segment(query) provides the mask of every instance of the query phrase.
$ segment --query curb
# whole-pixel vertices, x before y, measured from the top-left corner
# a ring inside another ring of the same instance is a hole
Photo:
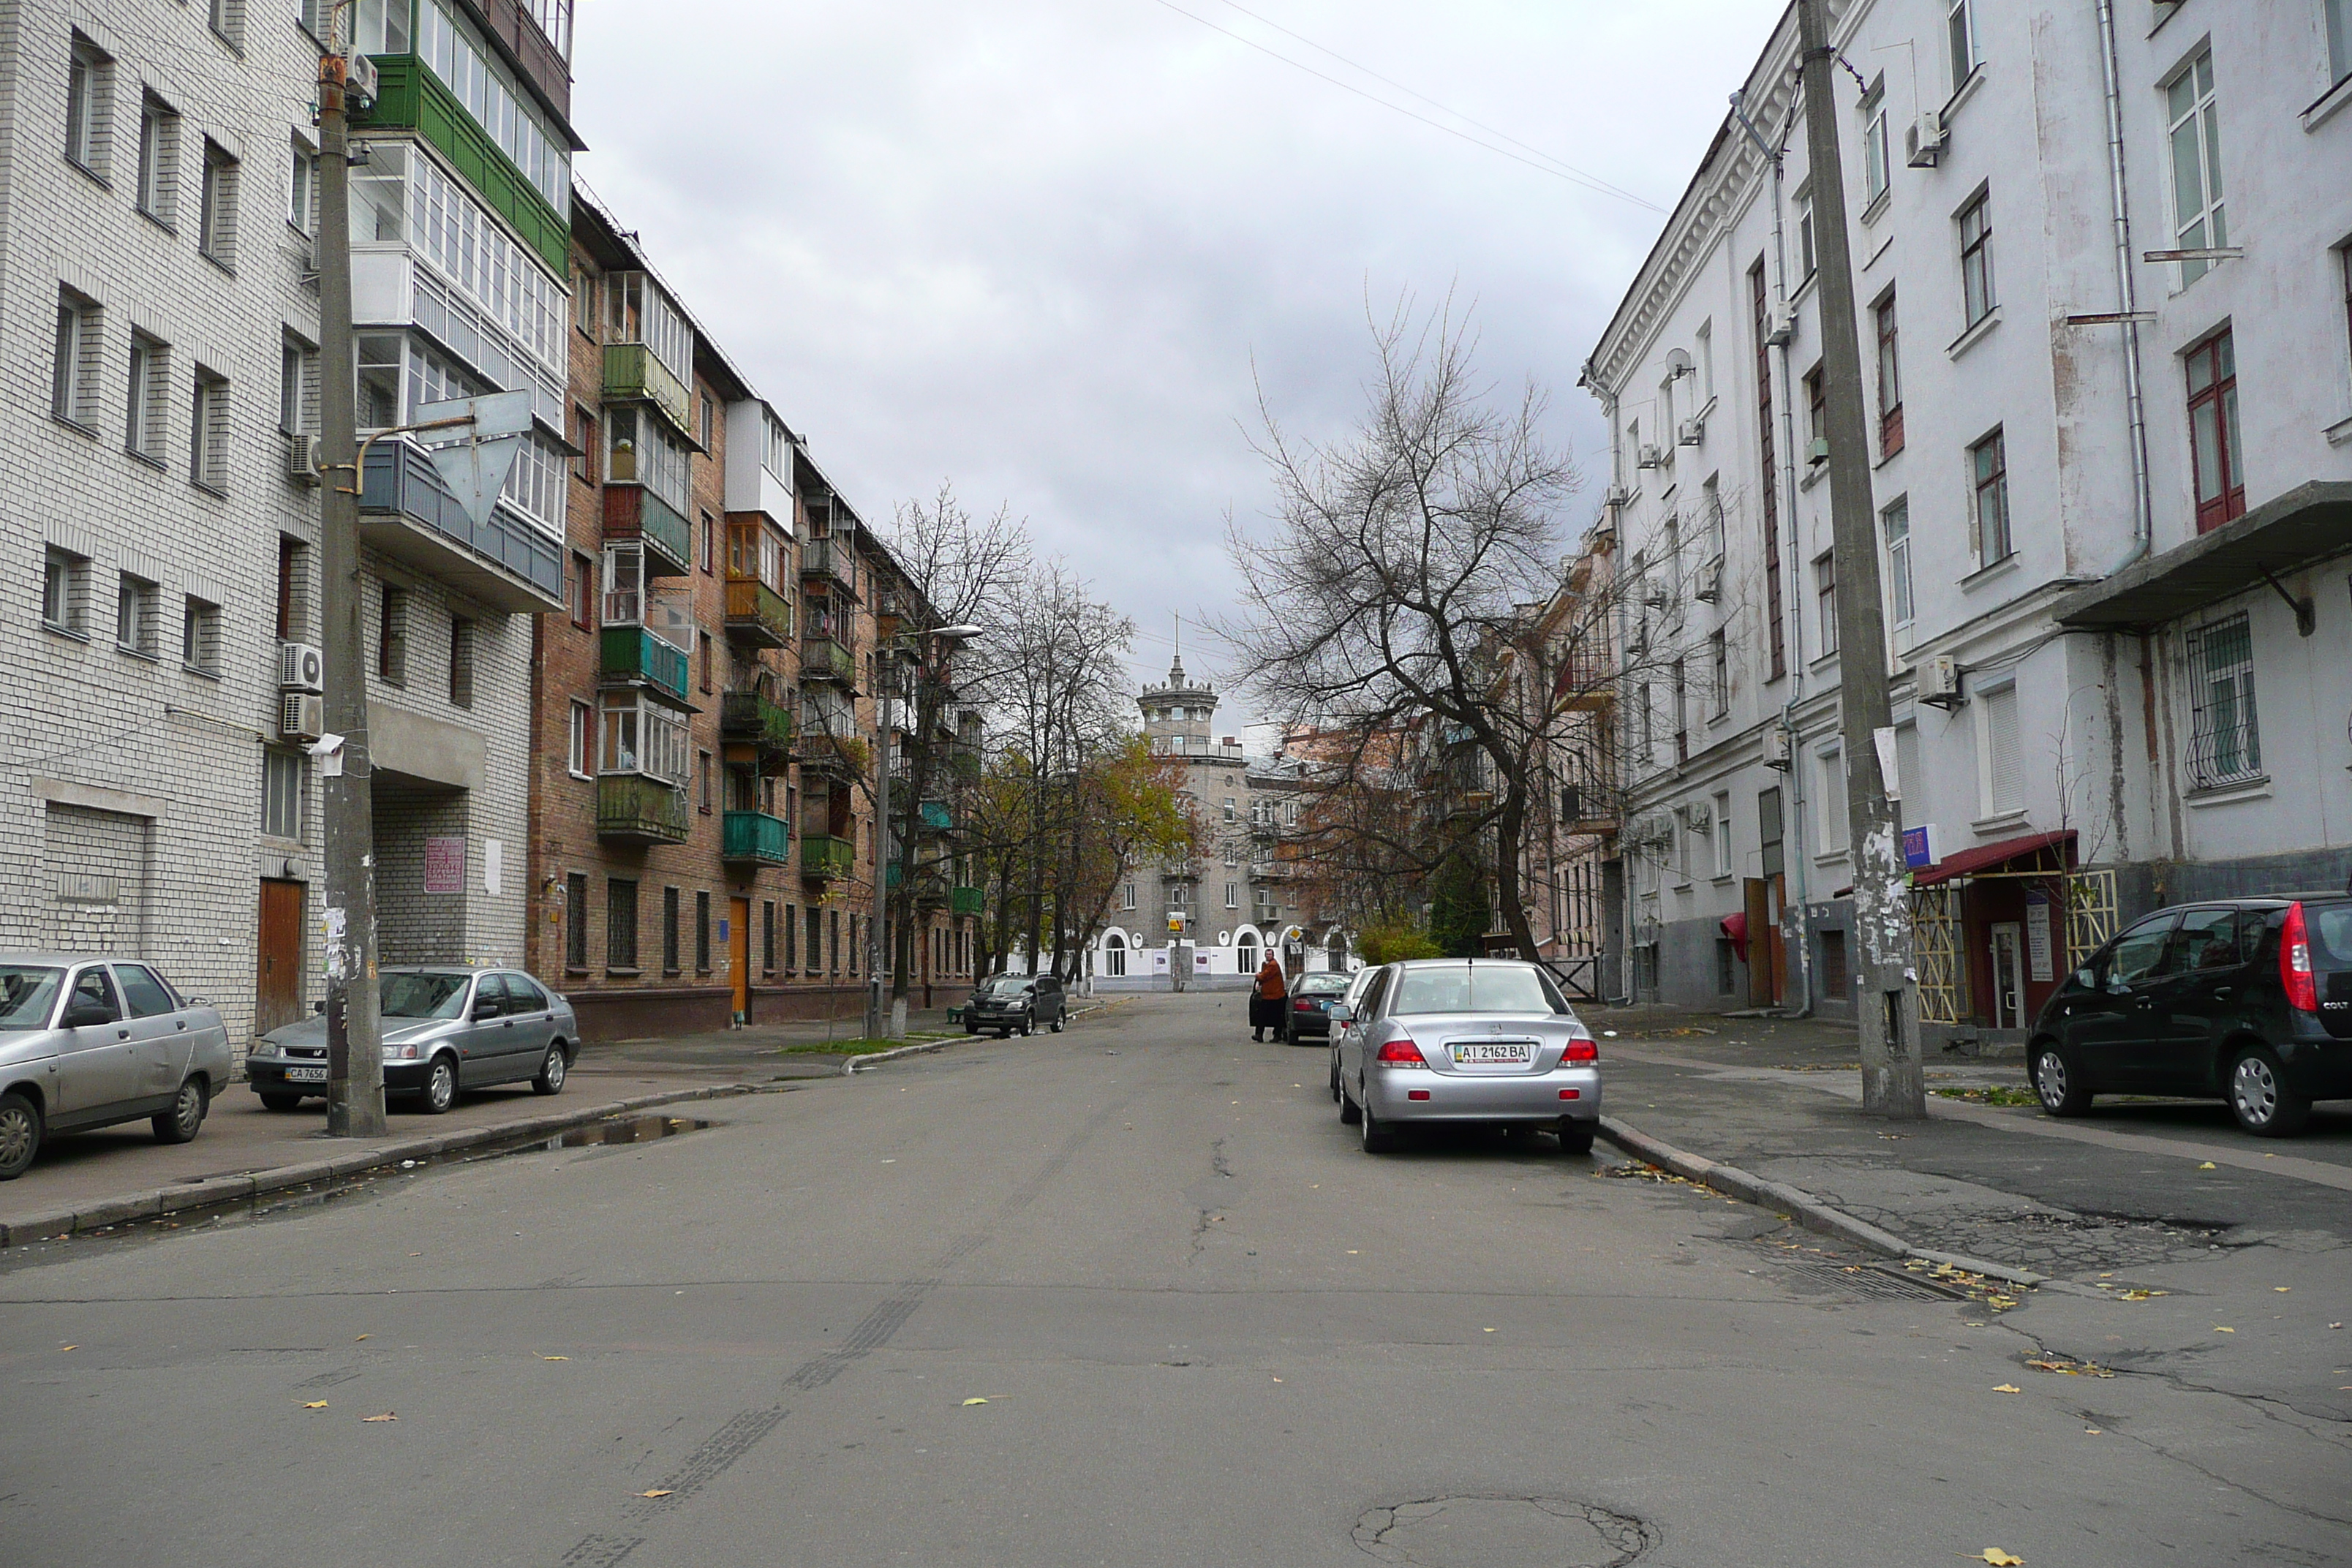
[[[884,1051],[848,1058],[844,1064],[841,1075],[849,1077],[891,1060],[933,1052],[985,1037],[976,1035],[965,1035],[908,1045]],[[1109,1004],[1097,1002],[1068,1010],[1064,1016],[1066,1025],[1074,1023],[1087,1014],[1101,1010]]]
[[[1916,1247],[1896,1235],[1862,1220],[1792,1185],[1761,1178],[1735,1166],[1697,1156],[1656,1139],[1612,1117],[1601,1117],[1598,1135],[1630,1155],[1746,1202],[1785,1212],[1805,1228],[1832,1235],[1885,1257],[1919,1259],[1951,1266],[2021,1286],[2040,1286],[2049,1278],[2034,1272],[1969,1257]]]
[[[0,1247],[23,1245],[163,1215],[253,1197],[317,1181],[336,1178],[412,1160],[501,1142],[554,1136],[611,1117],[668,1104],[764,1092],[760,1086],[730,1083],[639,1096],[594,1106],[407,1140],[393,1144],[352,1152],[250,1173],[173,1184],[36,1215],[0,1225]]]

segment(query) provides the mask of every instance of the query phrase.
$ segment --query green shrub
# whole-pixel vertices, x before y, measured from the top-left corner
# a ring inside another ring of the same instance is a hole
[[[1443,957],[1441,951],[1425,931],[1402,921],[1367,927],[1358,935],[1358,948],[1365,964],[1376,965],[1412,959]]]

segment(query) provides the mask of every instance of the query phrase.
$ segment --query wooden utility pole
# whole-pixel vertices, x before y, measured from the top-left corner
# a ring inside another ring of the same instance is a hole
[[[1801,79],[1806,115],[1815,233],[1839,642],[1842,757],[1846,784],[1854,931],[1860,960],[1855,994],[1864,1111],[1898,1119],[1924,1119],[1927,1114],[1906,877],[1896,805],[1886,789],[1895,752],[1871,466],[1841,163],[1834,78],[1837,58],[1826,40],[1824,0],[1797,0]]]

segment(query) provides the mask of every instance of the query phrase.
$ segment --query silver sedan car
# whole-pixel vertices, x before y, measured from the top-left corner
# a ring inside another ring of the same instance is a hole
[[[388,1094],[414,1094],[425,1111],[437,1114],[452,1108],[461,1089],[526,1081],[543,1096],[560,1093],[579,1047],[578,1019],[567,1000],[520,971],[429,965],[383,969],[379,978],[379,1011],[384,1084]],[[327,1020],[316,1016],[278,1029],[254,1042],[247,1058],[247,1078],[265,1109],[290,1111],[306,1097],[327,1093]]]
[[[13,1179],[29,1167],[47,1135],[148,1118],[162,1142],[187,1142],[201,1130],[212,1096],[230,1081],[233,1058],[223,1020],[212,1007],[184,998],[150,964],[81,955],[0,953],[0,1180]]]
[[[1567,1153],[1590,1152],[1602,1109],[1597,1044],[1547,973],[1533,963],[1506,960],[1423,960],[1388,964],[1332,1013],[1331,1086],[1343,1121],[1359,1125],[1367,1152],[1390,1152],[1403,1128],[1424,1124],[1480,1125],[1555,1132]]]

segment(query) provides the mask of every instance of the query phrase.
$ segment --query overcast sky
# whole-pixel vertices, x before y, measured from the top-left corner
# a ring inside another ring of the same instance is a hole
[[[1270,489],[1245,440],[1258,382],[1285,424],[1307,435],[1336,432],[1361,404],[1367,299],[1384,315],[1402,295],[1475,301],[1483,368],[1507,388],[1531,375],[1552,391],[1554,435],[1583,462],[1601,449],[1601,422],[1575,377],[1781,8],[1767,0],[943,0],[844,5],[799,0],[582,0],[573,67],[581,174],[866,519],[951,479],[968,507],[1025,514],[1042,552],[1060,555],[1139,625],[1138,669],[1164,673],[1172,620],[1231,605],[1223,518],[1262,528]],[[1644,199],[1646,206],[1562,178],[1496,132]],[[1580,530],[1598,500],[1593,482],[1562,521]],[[1349,87],[1450,128],[1416,121]]]

